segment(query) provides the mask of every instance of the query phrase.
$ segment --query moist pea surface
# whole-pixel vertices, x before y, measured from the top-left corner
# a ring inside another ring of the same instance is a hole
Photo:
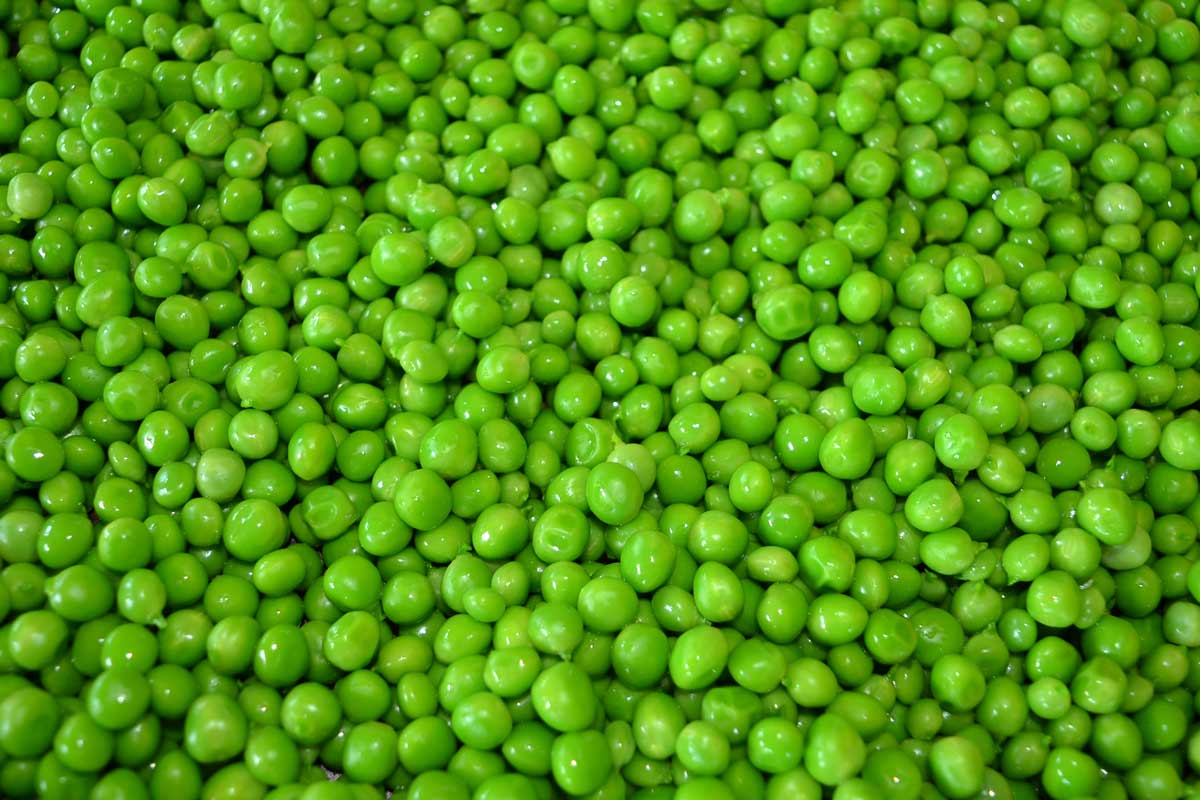
[[[602,800],[970,800],[1176,800],[1200,791],[1200,527],[1200,192],[1200,12],[1192,0],[734,0],[140,0],[0,1],[0,797],[105,800],[529,800],[571,796]]]

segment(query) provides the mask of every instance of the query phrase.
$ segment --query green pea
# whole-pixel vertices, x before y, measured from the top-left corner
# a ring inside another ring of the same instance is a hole
[[[595,712],[594,701],[580,699],[591,697],[590,684],[583,672],[568,662],[562,662],[542,672],[534,682],[530,693],[536,713],[546,724],[558,731],[569,732],[582,730],[591,724]]]
[[[804,765],[812,777],[824,785],[836,785],[857,774],[866,761],[866,751],[861,739],[847,721],[837,715],[825,714],[814,720],[808,731],[803,760]]]

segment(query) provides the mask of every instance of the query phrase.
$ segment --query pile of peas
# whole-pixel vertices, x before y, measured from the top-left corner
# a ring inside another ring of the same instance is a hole
[[[1196,0],[64,0],[0,0],[0,796],[17,800],[822,800],[1175,800],[1200,797],[1200,221],[1200,9]]]

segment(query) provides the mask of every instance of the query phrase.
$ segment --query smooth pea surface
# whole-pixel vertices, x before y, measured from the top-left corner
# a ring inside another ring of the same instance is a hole
[[[620,800],[974,800],[1176,800],[1200,793],[1200,213],[1200,12],[1192,0],[733,0],[188,0],[0,1],[0,798],[238,800]]]

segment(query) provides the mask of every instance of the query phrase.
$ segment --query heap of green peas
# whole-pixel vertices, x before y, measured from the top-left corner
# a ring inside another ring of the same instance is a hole
[[[133,0],[0,0],[0,797],[60,800],[541,800],[564,796],[611,800],[1171,800],[1200,797],[1200,372],[1200,35],[1197,0],[733,0]]]

